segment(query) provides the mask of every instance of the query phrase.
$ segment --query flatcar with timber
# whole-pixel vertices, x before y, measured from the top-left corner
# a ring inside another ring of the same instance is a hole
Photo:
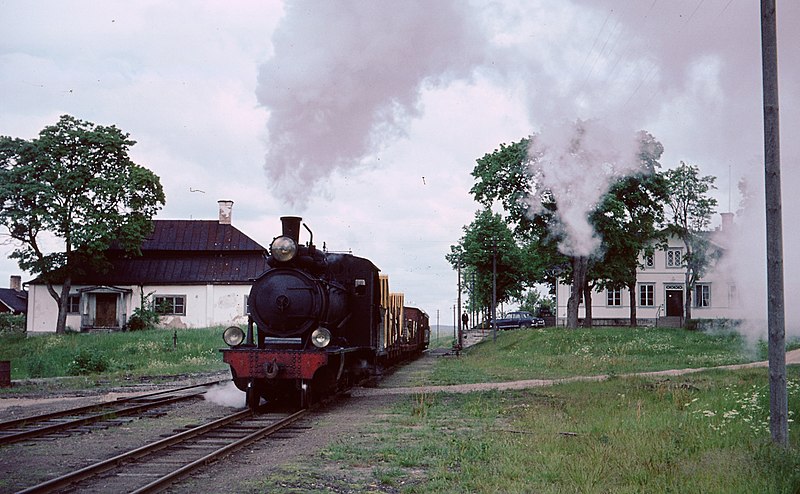
[[[255,410],[263,399],[269,402],[297,400],[302,407],[317,398],[328,395],[378,373],[385,367],[419,355],[428,346],[430,328],[427,314],[420,309],[404,306],[404,294],[389,292],[388,280],[370,260],[350,254],[326,252],[315,247],[311,230],[296,216],[281,217],[283,234],[275,237],[269,247],[268,269],[255,280],[247,300],[249,316],[246,331],[236,326],[226,329],[223,338],[228,347],[221,350],[224,362],[229,364],[235,385],[246,394],[247,406]],[[304,246],[299,243],[301,224],[311,237]]]

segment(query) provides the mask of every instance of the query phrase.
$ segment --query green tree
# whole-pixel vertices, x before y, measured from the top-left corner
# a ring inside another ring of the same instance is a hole
[[[689,327],[691,317],[692,295],[696,283],[705,273],[713,258],[705,232],[717,205],[717,200],[709,195],[709,191],[716,188],[714,184],[716,176],[701,176],[698,167],[681,161],[679,166],[665,172],[668,188],[668,197],[667,226],[668,230],[682,240],[685,250],[683,261],[686,267],[685,278],[685,293],[684,326]]]
[[[17,260],[20,268],[39,276],[58,306],[57,332],[65,332],[67,301],[73,277],[88,267],[102,269],[106,262],[104,251],[113,244],[130,253],[137,253],[142,241],[153,229],[152,218],[165,202],[164,193],[158,177],[149,170],[132,162],[127,151],[136,142],[114,126],[98,126],[64,114],[55,125],[45,127],[35,139],[29,140],[0,136],[0,224],[6,227],[16,247],[10,257]]]
[[[515,226],[514,231],[525,249],[536,252],[526,257],[540,264],[532,271],[540,275],[540,282],[553,282],[556,278],[572,283],[572,291],[567,303],[567,327],[578,327],[578,307],[583,299],[587,310],[587,323],[591,324],[591,296],[593,288],[624,286],[635,292],[635,274],[641,249],[652,241],[662,208],[660,202],[665,199],[663,178],[656,171],[663,148],[649,133],[642,131],[638,134],[639,146],[639,167],[632,174],[620,178],[589,215],[589,219],[604,242],[600,251],[587,255],[564,255],[558,248],[565,240],[565,234],[559,220],[559,207],[551,192],[541,185],[534,165],[539,156],[530,152],[531,145],[536,143],[537,136],[528,137],[510,145],[505,145],[479,159],[472,173],[476,181],[471,191],[477,202],[489,208],[497,201],[502,205],[506,221]],[[581,126],[577,125],[575,139],[576,153],[580,151]],[[635,320],[635,306],[631,318]]]
[[[658,171],[660,167],[659,159],[663,152],[663,146],[649,133],[641,131],[639,135],[639,168],[636,172],[618,179],[611,187],[598,208],[592,215],[592,223],[603,239],[604,254],[601,262],[596,263],[594,276],[598,279],[597,285],[598,289],[628,289],[630,297],[630,326],[637,326],[637,298],[636,293],[637,273],[641,265],[641,253],[651,255],[663,238],[657,227],[663,223],[663,209],[668,196],[667,182],[664,175]]]
[[[520,295],[527,278],[526,264],[523,260],[523,252],[517,244],[513,234],[501,217],[487,209],[476,212],[474,221],[469,225],[464,227],[465,234],[456,246],[451,246],[451,252],[445,256],[454,268],[461,266],[467,276],[474,274],[475,282],[470,293],[470,301],[480,307],[491,307],[494,273],[496,273],[496,291],[497,303],[511,300]]]
[[[523,259],[528,263],[527,270],[530,277],[529,283],[549,283],[554,285],[556,278],[563,277],[570,272],[570,259],[558,251],[558,245],[563,239],[563,235],[556,225],[557,206],[549,190],[541,190],[531,169],[531,159],[528,154],[528,147],[533,137],[528,137],[509,145],[501,144],[500,148],[478,159],[472,173],[475,183],[470,192],[478,203],[489,209],[498,201],[504,212],[503,220],[508,224],[513,226],[513,232],[523,252]]]

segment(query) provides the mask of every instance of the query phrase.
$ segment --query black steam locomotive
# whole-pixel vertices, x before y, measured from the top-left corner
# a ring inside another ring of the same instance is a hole
[[[391,364],[417,355],[427,348],[429,340],[428,315],[419,309],[403,306],[403,294],[389,292],[388,280],[370,260],[347,254],[331,253],[315,248],[311,230],[303,223],[311,238],[305,246],[299,243],[301,217],[282,217],[283,234],[275,238],[270,245],[269,269],[256,279],[248,297],[249,320],[246,333],[236,325],[226,329],[223,338],[229,347],[221,350],[224,361],[230,365],[234,384],[245,392],[248,408],[257,409],[263,397],[267,402],[297,400],[303,407],[315,399],[347,387]]]

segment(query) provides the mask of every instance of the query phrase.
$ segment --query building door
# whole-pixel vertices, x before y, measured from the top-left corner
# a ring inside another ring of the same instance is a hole
[[[118,295],[114,293],[97,293],[95,296],[96,307],[95,316],[95,327],[117,327],[117,305]]]
[[[683,317],[683,289],[674,289],[666,288],[666,316],[672,316]]]

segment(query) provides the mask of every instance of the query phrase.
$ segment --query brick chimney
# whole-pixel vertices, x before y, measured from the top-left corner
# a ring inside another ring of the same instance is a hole
[[[219,208],[219,224],[225,224],[230,225],[231,223],[233,201],[229,200],[218,200]]]
[[[11,275],[10,278],[10,288],[18,292],[22,290],[21,276],[19,275]]]
[[[733,225],[734,213],[726,212],[728,213],[721,213],[721,231],[726,232],[730,231]]]

